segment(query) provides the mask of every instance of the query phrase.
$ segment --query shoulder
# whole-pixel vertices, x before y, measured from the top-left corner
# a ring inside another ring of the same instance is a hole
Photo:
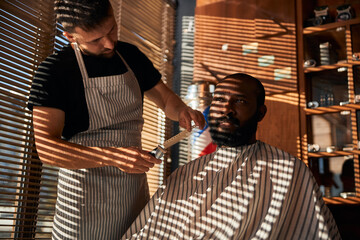
[[[66,44],[68,45],[62,46],[64,47],[57,51],[52,55],[50,57],[57,61],[62,63],[64,65],[72,66],[74,62],[77,62],[76,59],[75,53],[73,49],[70,44]]]
[[[311,171],[305,163],[300,159],[292,155],[287,152],[276,147],[270,145],[266,143],[259,141],[259,150],[257,153],[257,160],[261,159],[268,164],[273,169],[281,172],[290,174],[292,173],[296,175],[296,173],[300,173],[305,174],[311,176]]]
[[[258,143],[259,149],[258,154],[262,154],[265,157],[272,159],[282,159],[293,160],[297,159],[296,157],[283,150],[268,144],[261,141],[258,141]]]
[[[142,53],[136,45],[126,42],[118,41],[116,47],[116,49],[120,52],[118,53],[126,55],[131,54]]]
[[[72,48],[70,44],[65,44],[61,49],[57,50],[46,59],[50,59],[59,61],[65,59],[67,60],[69,58],[75,58],[75,54],[73,49]]]
[[[191,176],[196,175],[196,173],[203,170],[206,163],[212,159],[215,153],[214,151],[213,153],[202,156],[191,161],[182,166],[178,167],[170,176],[171,177],[175,177],[184,176],[184,179],[188,179]]]
[[[144,65],[141,64],[145,64],[145,68],[148,65],[152,64],[148,57],[136,46],[133,44],[125,42],[118,41],[118,42],[116,46],[116,50],[120,53],[120,55],[124,57],[127,62],[132,66],[130,67],[137,67],[144,68]]]
[[[155,68],[153,64],[147,56],[136,46],[130,43],[118,41],[116,49],[129,65],[136,77],[140,86],[142,93],[154,87],[161,79],[161,75],[159,71]]]
[[[37,69],[33,80],[36,84],[38,81],[42,85],[52,85],[56,88],[59,88],[58,84],[62,84],[67,85],[71,79],[80,76],[80,71],[76,59],[75,54],[73,50],[70,45],[66,45],[61,49],[56,51],[52,54],[48,56],[45,60],[41,62]],[[66,88],[69,86],[65,86]]]
[[[39,65],[38,70],[39,71],[54,70],[67,68],[73,66],[74,66],[74,62],[76,61],[75,55],[70,45],[66,45],[61,49],[56,51],[50,55]]]
[[[258,140],[259,145],[259,149],[256,154],[256,158],[259,159],[263,160],[268,163],[270,163],[274,165],[273,167],[287,168],[296,169],[307,167],[305,163],[303,161],[287,152],[283,150],[263,142],[259,141]]]

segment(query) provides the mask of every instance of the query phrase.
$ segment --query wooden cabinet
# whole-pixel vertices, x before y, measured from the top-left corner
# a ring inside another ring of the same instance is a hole
[[[332,197],[332,199],[325,199],[329,202],[339,201],[344,202],[340,196],[345,197],[351,202],[352,197],[360,197],[360,185],[359,168],[360,140],[359,136],[360,122],[360,61],[356,54],[360,52],[360,1],[347,1],[358,16],[345,21],[336,22],[337,13],[336,8],[341,5],[342,1],[314,1],[310,0],[302,1],[298,0],[297,4],[298,14],[297,20],[298,58],[298,75],[300,102],[302,158],[312,170],[322,190],[325,197]],[[331,22],[318,25],[314,20],[314,9],[326,5],[328,9],[328,17]],[[355,204],[358,198],[353,198]]]

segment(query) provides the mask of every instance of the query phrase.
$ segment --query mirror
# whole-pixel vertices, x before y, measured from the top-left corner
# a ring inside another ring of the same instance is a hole
[[[336,197],[340,196],[345,198],[351,196],[355,196],[355,190],[354,167],[354,163],[353,154],[348,156],[329,157],[313,158],[309,158],[309,166],[312,171],[315,178],[320,187],[320,189],[324,197]]]
[[[353,150],[352,136],[351,131],[351,116],[350,111],[343,111],[335,113],[330,113],[318,115],[313,115],[309,116],[311,124],[308,135],[309,137],[309,144],[319,146],[317,151],[324,152],[332,152],[340,150],[343,151]]]

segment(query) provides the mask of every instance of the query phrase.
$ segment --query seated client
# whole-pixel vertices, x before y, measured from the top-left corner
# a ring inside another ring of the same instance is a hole
[[[212,139],[218,146],[215,152],[199,158],[175,170],[158,190],[128,230],[123,239],[247,239],[340,239],[338,229],[330,211],[324,203],[318,186],[309,168],[300,160],[283,151],[256,139],[257,124],[265,116],[267,109],[264,104],[265,94],[264,88],[260,81],[251,76],[239,73],[225,77],[216,87],[210,109],[209,122]]]

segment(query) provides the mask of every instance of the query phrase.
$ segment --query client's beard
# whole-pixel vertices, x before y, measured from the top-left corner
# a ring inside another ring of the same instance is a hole
[[[247,144],[250,142],[257,130],[257,114],[253,114],[255,115],[250,119],[241,127],[238,120],[231,115],[227,117],[227,116],[216,118],[209,116],[209,120],[210,134],[214,143],[219,147],[224,146],[235,147]],[[221,122],[230,122],[235,126],[235,130],[231,131],[228,129],[224,128],[219,131],[219,126]]]

